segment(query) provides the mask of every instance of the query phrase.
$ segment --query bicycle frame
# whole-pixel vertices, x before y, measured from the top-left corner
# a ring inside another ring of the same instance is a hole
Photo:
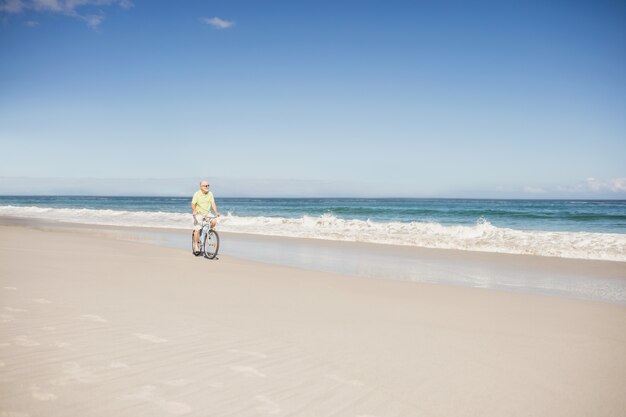
[[[216,216],[203,216],[202,219],[202,227],[199,231],[198,242],[202,242],[202,240],[203,236],[211,230],[214,228],[212,227],[211,226],[211,220],[212,220],[218,217]]]

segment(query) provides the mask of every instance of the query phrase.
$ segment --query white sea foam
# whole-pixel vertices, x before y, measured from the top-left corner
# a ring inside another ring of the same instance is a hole
[[[220,218],[218,229],[227,232],[292,237],[416,246],[421,247],[562,257],[569,258],[626,261],[626,234],[574,232],[527,231],[496,227],[483,219],[471,226],[457,225],[444,225],[433,222],[381,222],[358,220],[344,220],[328,214],[317,217],[304,216],[300,218],[268,217],[242,217],[228,214]],[[191,214],[178,213],[80,209],[61,209],[30,207],[0,206],[0,216],[11,216],[87,224],[184,229],[189,229],[191,225]]]

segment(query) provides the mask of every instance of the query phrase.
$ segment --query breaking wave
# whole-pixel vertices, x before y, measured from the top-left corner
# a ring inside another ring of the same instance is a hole
[[[435,222],[385,222],[365,220],[346,220],[327,214],[315,217],[305,215],[298,218],[251,216],[247,217],[228,214],[220,217],[218,229],[226,232],[291,237],[413,246],[419,247],[560,257],[567,258],[626,261],[626,234],[608,233],[532,231],[496,227],[483,218],[472,225],[446,225]],[[10,216],[85,224],[182,229],[191,229],[191,215],[186,213],[83,209],[0,206],[0,216]]]

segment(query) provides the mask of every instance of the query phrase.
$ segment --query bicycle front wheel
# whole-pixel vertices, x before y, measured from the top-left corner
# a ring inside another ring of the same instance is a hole
[[[219,248],[219,237],[218,233],[214,230],[210,230],[206,235],[203,242],[204,256],[209,259],[213,259],[217,256]]]

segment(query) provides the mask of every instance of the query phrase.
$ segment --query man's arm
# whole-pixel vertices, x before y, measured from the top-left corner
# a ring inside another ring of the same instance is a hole
[[[192,198],[191,204],[192,212],[194,216],[197,214],[197,208],[196,210],[197,202],[197,193],[195,193]]]
[[[216,205],[215,200],[213,197],[211,204],[212,202],[212,205],[213,209],[216,214],[216,216],[220,216],[219,211],[218,212]]]
[[[193,217],[194,219],[194,225],[197,224],[198,224],[198,220],[196,217],[197,213],[197,209],[196,208],[197,202],[194,194],[194,196],[192,199],[191,205]]]

